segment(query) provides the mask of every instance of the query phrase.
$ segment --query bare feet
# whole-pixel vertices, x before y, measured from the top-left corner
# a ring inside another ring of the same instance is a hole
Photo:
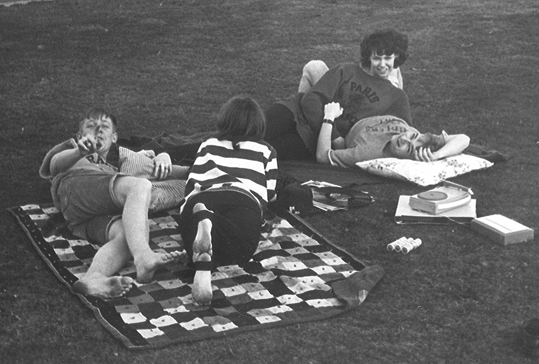
[[[213,297],[212,287],[211,280],[211,269],[197,269],[195,273],[194,279],[192,287],[192,295],[195,302],[201,305],[209,305]],[[208,253],[203,253],[199,255],[199,260],[196,262],[206,262],[211,263],[211,257]]]
[[[212,227],[212,223],[210,219],[206,218],[198,222],[197,233],[194,240],[192,250],[193,248],[193,254],[192,258],[193,262],[199,261],[199,256],[203,253],[207,253],[210,257],[209,261],[211,261],[212,252],[211,233]],[[194,214],[201,211],[208,211],[205,206],[205,205],[201,203],[196,203],[193,209]]]
[[[148,283],[152,281],[156,270],[161,267],[173,263],[178,262],[183,255],[183,252],[178,251],[174,251],[169,253],[159,253],[153,252],[134,260],[134,263],[137,274],[137,282],[142,283]]]
[[[119,297],[127,293],[131,288],[134,281],[132,278],[119,276],[108,277],[99,275],[90,276],[86,275],[73,284],[73,291],[76,293],[97,297],[103,299],[111,299]]]
[[[193,244],[193,254],[192,259],[196,269],[192,289],[192,295],[194,300],[198,303],[204,305],[208,304],[211,302],[213,295],[211,281],[211,271],[212,249],[211,234],[212,224],[211,220],[207,218],[204,218],[198,222],[197,232]],[[208,211],[203,203],[197,203],[193,209],[193,213],[195,214],[202,211]]]

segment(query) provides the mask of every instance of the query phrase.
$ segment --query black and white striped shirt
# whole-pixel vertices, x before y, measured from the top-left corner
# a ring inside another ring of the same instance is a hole
[[[265,142],[239,141],[234,149],[232,141],[211,138],[202,143],[198,151],[194,164],[191,168],[186,187],[186,200],[195,194],[205,190],[227,186],[236,187],[251,193],[264,207],[274,196],[278,171],[275,149]]]

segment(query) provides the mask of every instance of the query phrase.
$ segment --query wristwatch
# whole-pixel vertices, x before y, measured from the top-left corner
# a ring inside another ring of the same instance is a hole
[[[331,124],[333,126],[335,123],[333,120],[325,119],[324,118],[323,123]]]

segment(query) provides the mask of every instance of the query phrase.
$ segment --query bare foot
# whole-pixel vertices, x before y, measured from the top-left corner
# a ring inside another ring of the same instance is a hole
[[[192,294],[193,298],[198,304],[205,305],[210,304],[213,297],[212,287],[211,280],[211,270],[196,270],[192,287]],[[200,254],[197,262],[211,262],[211,256],[206,253]]]
[[[198,222],[197,233],[193,242],[193,254],[192,259],[196,270],[192,287],[192,294],[193,298],[198,304],[205,305],[211,302],[213,295],[211,281],[211,271],[212,249],[211,233],[212,223],[210,219],[205,218]],[[204,204],[198,202],[193,209],[194,214],[200,211],[207,210]]]
[[[134,281],[132,278],[120,276],[107,277],[105,276],[96,275],[92,276],[85,276],[73,284],[73,291],[76,293],[97,297],[103,299],[111,299],[119,297],[127,293],[131,288]]]
[[[193,242],[193,254],[192,258],[193,262],[199,261],[199,255],[206,252],[209,256],[211,261],[212,252],[211,233],[212,227],[212,223],[210,219],[204,219],[198,222],[197,233]],[[208,211],[204,204],[200,203],[196,203],[193,209],[193,214],[204,210]]]
[[[159,268],[166,265],[173,263],[178,262],[183,255],[183,252],[178,251],[174,251],[169,253],[157,253],[153,252],[138,259],[134,259],[134,264],[136,269],[137,275],[137,282],[142,283],[147,283],[152,282],[155,271]]]

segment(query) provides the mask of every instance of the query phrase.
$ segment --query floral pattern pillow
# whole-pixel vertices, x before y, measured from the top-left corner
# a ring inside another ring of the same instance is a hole
[[[405,180],[424,186],[435,185],[446,179],[476,170],[485,169],[494,164],[482,158],[464,154],[460,154],[445,159],[432,162],[423,162],[411,160],[392,158],[383,158],[356,163],[357,166],[370,173],[390,178]]]

